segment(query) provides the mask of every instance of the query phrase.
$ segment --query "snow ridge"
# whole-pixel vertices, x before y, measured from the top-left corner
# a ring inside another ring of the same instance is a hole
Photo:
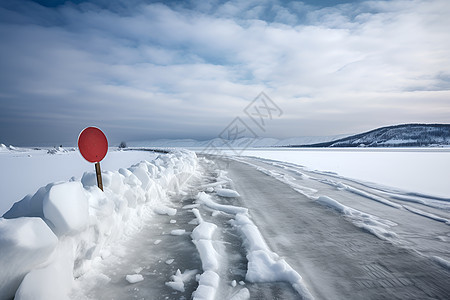
[[[247,251],[248,269],[246,276],[246,280],[253,282],[268,282],[285,281],[290,283],[303,299],[314,299],[313,297],[305,285],[302,278],[286,261],[270,250],[256,225],[251,221],[247,214],[238,213],[232,223],[240,232],[244,241],[244,245]]]
[[[246,280],[250,282],[269,282],[284,281],[290,283],[303,299],[313,299],[313,297],[305,285],[302,278],[286,261],[270,250],[257,226],[253,223],[248,215],[248,209],[236,206],[219,204],[213,201],[212,196],[201,191],[197,196],[198,202],[203,204],[214,210],[224,213],[234,215],[234,219],[230,221],[232,226],[236,228],[240,234],[247,253],[248,264],[247,269]],[[211,225],[205,226],[205,222],[201,218],[197,209],[192,210],[200,223],[193,233],[193,239],[196,244],[203,262],[203,258],[210,256],[207,260],[213,259],[217,256],[214,249],[205,250],[206,246],[199,247],[198,238],[200,234],[196,232],[201,226],[205,227],[200,232],[209,232],[208,238],[211,234]],[[206,270],[209,274],[202,273],[203,277],[210,276],[212,271],[210,266]],[[197,297],[197,291],[193,299],[214,299],[211,297]],[[209,248],[211,239],[204,242]],[[204,288],[199,286],[202,293]],[[200,285],[203,283],[200,279]]]
[[[219,268],[219,261],[218,257],[219,255],[214,248],[213,243],[213,234],[217,227],[215,224],[204,221],[198,209],[194,208],[192,211],[196,217],[199,224],[192,232],[192,239],[199,253],[204,273],[201,274],[198,279],[199,285],[197,289],[193,294],[193,299],[198,300],[207,299],[214,299],[219,283],[219,276],[217,272]]]
[[[101,259],[105,248],[125,235],[133,232],[141,227],[146,218],[151,217],[154,208],[170,204],[168,194],[177,193],[197,170],[198,159],[194,152],[183,150],[159,156],[152,162],[144,161],[125,169],[114,172],[102,172],[104,193],[96,186],[95,173],[85,173],[80,181],[52,183],[39,189],[34,196],[25,198],[13,206],[0,221],[0,248],[2,252],[0,259],[0,299],[27,299],[31,297],[39,299],[67,299],[75,277],[79,277],[87,271],[95,260]],[[173,213],[170,209],[165,209],[168,214]]]
[[[246,160],[239,160],[240,162],[245,163],[256,168],[257,170],[278,180],[288,185],[298,192],[322,205],[329,207],[337,211],[349,219],[354,225],[363,229],[381,239],[390,240],[391,242],[395,242],[397,238],[397,234],[393,232],[390,228],[397,225],[396,223],[358,210],[343,204],[332,198],[325,195],[316,195],[318,191],[310,188],[304,187],[302,185],[295,183],[295,179],[288,175],[269,170],[245,161]],[[325,180],[309,177],[308,178],[322,182],[360,195],[394,208],[401,208],[402,206],[377,196],[358,190],[347,185],[329,180]]]

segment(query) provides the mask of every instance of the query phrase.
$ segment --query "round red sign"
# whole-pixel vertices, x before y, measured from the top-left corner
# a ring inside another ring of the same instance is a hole
[[[81,154],[86,160],[93,163],[96,162],[100,162],[105,156],[108,150],[108,144],[107,139],[104,133],[99,129],[95,127],[86,127],[80,134],[78,140],[78,147]]]

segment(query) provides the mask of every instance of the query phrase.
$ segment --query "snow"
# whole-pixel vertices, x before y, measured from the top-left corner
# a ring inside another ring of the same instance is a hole
[[[287,162],[307,167],[308,169],[332,172],[345,177],[373,183],[407,191],[441,197],[448,198],[450,194],[450,186],[448,182],[448,171],[450,167],[450,150],[446,148],[407,148],[385,149],[381,148],[373,149],[364,148],[350,149],[321,148],[313,149],[280,149],[260,150],[248,149],[244,151],[242,155]]]
[[[68,181],[71,177],[79,178],[86,172],[92,175],[92,180],[96,181],[94,164],[87,162],[78,151],[73,151],[59,152],[54,155],[47,154],[48,149],[36,150],[20,148],[20,150],[10,151],[12,150],[0,151],[0,165],[3,171],[0,175],[0,191],[2,191],[2,197],[0,201],[0,215],[2,215],[11,208],[13,204],[28,195],[32,195],[41,187],[53,182],[64,181]],[[146,151],[117,151],[116,149],[110,148],[106,156],[101,162],[101,167],[102,171],[115,171],[123,167],[127,167],[142,160],[150,161],[156,158],[157,154]]]
[[[443,267],[450,271],[450,261],[448,261],[442,258],[437,256],[433,256],[432,259],[437,263]]]
[[[217,225],[208,222],[200,221],[201,219],[199,221],[199,225],[194,229],[191,235],[193,239],[194,240],[198,241],[199,240],[212,240],[213,234],[217,227]],[[198,209],[192,210],[198,213]]]
[[[88,200],[85,194],[85,190],[80,182],[68,182],[66,183],[56,184],[50,188],[48,193],[43,200],[43,211],[44,217],[49,223],[54,232],[59,236],[79,232],[87,228],[89,224],[89,205]]]
[[[57,246],[58,240],[54,233],[50,229],[41,218],[29,218],[7,219],[0,218],[0,250],[1,248],[0,263],[1,268],[0,277],[0,295],[4,298],[12,298],[20,284],[24,276],[32,270],[47,261]]]
[[[225,213],[235,215],[232,225],[237,228],[241,235],[243,240],[243,244],[247,252],[248,268],[245,279],[251,282],[269,282],[286,281],[292,284],[293,288],[305,299],[314,299],[306,287],[301,277],[286,261],[270,250],[258,228],[250,219],[248,215],[248,210],[241,207],[219,204],[213,201],[212,196],[202,192],[196,196],[199,202],[209,207]],[[193,240],[200,254],[203,266],[203,270],[214,271],[218,270],[219,264],[217,259],[218,255],[214,248],[211,240],[212,230],[214,227],[210,225],[201,227],[204,222],[197,210],[193,210],[200,224],[194,231],[198,228],[201,233],[193,235]],[[194,237],[206,236],[206,239],[196,240]]]
[[[2,252],[0,259],[1,278],[0,295],[13,298],[15,294],[17,299],[28,299],[32,295],[40,299],[66,299],[75,278],[85,273],[96,259],[101,257],[102,250],[129,232],[137,231],[155,207],[169,214],[174,213],[167,205],[168,193],[178,193],[189,177],[197,171],[197,157],[193,152],[179,151],[162,156],[159,156],[151,162],[143,161],[128,168],[117,171],[103,171],[104,193],[99,189],[89,173],[85,173],[82,180],[53,183],[41,188],[32,196],[25,197],[0,219],[0,248]],[[140,274],[127,276],[129,283],[144,278]],[[185,230],[175,231],[184,235]]]
[[[218,257],[219,255],[216,251],[213,245],[213,235],[217,227],[216,225],[203,220],[198,209],[194,208],[192,211],[196,217],[198,224],[194,229],[191,235],[192,240],[196,247],[200,257],[202,264],[203,273],[199,277],[199,285],[193,295],[193,299],[214,299],[219,280],[219,275],[216,273],[219,268],[219,261]]]
[[[199,211],[196,209],[192,210],[196,217],[199,224],[193,231],[191,235],[194,244],[195,244],[200,256],[202,263],[202,267],[204,271],[217,271],[219,265],[218,258],[218,254],[215,249],[213,245],[213,234],[217,227],[215,224],[209,223],[204,221],[200,215]]]
[[[355,225],[364,229],[380,238],[395,238],[396,234],[392,231],[388,230],[391,226],[396,226],[397,224],[393,222],[388,220],[384,220],[372,215],[362,212],[350,207],[346,206],[335,200],[329,197],[325,196],[320,196],[315,199],[318,203],[332,208],[336,210],[342,214],[350,218]]]
[[[423,211],[419,209],[415,208],[405,205],[402,207],[412,212],[425,217],[441,222],[445,223],[449,225],[450,225],[450,220],[446,218],[441,217],[431,213]]]
[[[287,162],[240,157],[235,159],[247,164],[267,175],[286,184],[294,190],[321,205],[337,212],[357,227],[383,240],[387,240],[394,245],[406,248],[422,255],[446,268],[449,256],[447,240],[448,231],[450,204],[448,198],[441,198],[413,193],[408,191],[403,191],[379,185],[366,183],[358,180],[346,178],[338,174],[320,171],[312,171],[308,168]]]
[[[302,278],[286,261],[270,250],[258,229],[247,215],[241,213],[236,215],[233,225],[238,228],[242,235],[244,240],[244,245],[247,251],[248,269],[245,279],[251,282],[270,282],[285,281],[291,283],[293,287],[303,299],[313,299],[313,297],[308,290],[304,283]]]
[[[387,239],[393,241],[398,237],[390,228],[398,224],[389,220],[386,220],[370,214],[366,213],[345,205],[334,199],[325,195],[316,196],[317,190],[306,188],[296,183],[295,178],[274,172],[247,162],[247,164],[253,165],[258,170],[290,186],[299,193],[324,206],[330,207],[349,219],[353,224],[382,239]],[[327,184],[359,195],[397,209],[403,208],[403,206],[380,197],[357,189],[346,184],[328,179],[310,178]],[[301,174],[303,178],[306,175]]]
[[[194,293],[193,294],[193,299],[198,300],[205,300],[214,299],[216,294],[217,289],[219,285],[219,282],[220,278],[218,274],[211,270],[207,270],[198,277],[198,283],[199,283],[198,287]]]
[[[150,268],[141,264],[129,266],[120,276],[121,284],[133,284],[145,280],[145,284],[151,282],[150,276],[165,276],[162,286],[170,288],[176,297],[192,288],[192,283],[198,280],[198,285],[192,295],[192,299],[251,299],[252,283],[268,283],[287,282],[304,299],[313,299],[302,264],[298,265],[271,246],[283,240],[283,233],[274,244],[269,239],[249,207],[240,206],[246,193],[236,187],[225,171],[214,169],[215,182],[208,180],[196,182],[195,193],[188,193],[182,188],[190,185],[189,177],[199,173],[199,161],[212,165],[207,159],[198,159],[193,152],[183,150],[154,156],[144,152],[149,160],[139,160],[142,153],[133,151],[137,159],[128,169],[122,164],[115,169],[103,168],[104,193],[97,187],[95,174],[90,165],[80,178],[63,174],[56,180],[34,188],[35,193],[24,197],[0,218],[0,297],[20,299],[67,299],[75,281],[87,274],[98,283],[109,283],[111,278],[99,272],[90,273],[98,262],[108,257],[120,260],[120,247],[113,256],[110,246],[138,231],[157,214],[164,219],[158,226],[159,234],[148,236],[151,246],[165,247],[167,237],[179,240],[176,246],[182,248],[187,239],[191,238],[200,259],[197,270],[179,267],[183,257],[172,255],[172,249],[167,249],[167,255],[158,258],[161,265]],[[416,228],[407,222],[412,215],[446,227],[450,222],[448,201],[430,196],[422,197],[418,191],[436,195],[435,191],[422,190],[425,184],[419,185],[411,192],[395,193],[396,181],[390,182],[390,188],[364,182],[367,178],[359,168],[368,168],[364,171],[389,173],[395,167],[408,169],[406,163],[416,159],[414,169],[427,164],[418,161],[423,157],[434,166],[441,160],[437,173],[442,175],[441,166],[446,167],[449,152],[445,151],[370,151],[345,151],[333,149],[333,151],[299,150],[247,151],[246,155],[268,158],[268,160],[240,157],[234,158],[285,184],[286,189],[292,189],[308,201],[319,204],[320,209],[344,219],[367,232],[396,245],[423,245],[418,240],[420,224]],[[429,230],[438,236],[426,236],[426,242],[437,251],[424,254],[432,263],[449,270],[448,252],[441,245],[448,246],[448,231],[441,232],[441,227],[433,227]],[[33,154],[31,164],[37,167],[39,159],[56,158],[52,164],[81,159],[73,155],[75,151],[57,150],[54,155],[43,154],[39,151]],[[8,159],[29,160],[30,150],[20,150],[0,145],[0,161]],[[241,254],[229,254],[225,250],[223,237],[226,232],[238,241]],[[230,261],[240,255],[247,265],[240,275],[229,276]],[[177,206],[169,200],[174,194],[193,203],[183,202]],[[121,252],[152,252],[152,249],[125,249]],[[354,170],[354,177],[347,179],[341,173]],[[281,225],[274,225],[268,231],[280,232]],[[356,166],[361,158],[375,160]],[[409,177],[422,175],[421,171],[415,170]],[[131,151],[116,154],[131,157]],[[423,247],[409,248],[424,253]],[[6,168],[2,178],[12,174]],[[393,161],[401,156],[406,156],[407,160]],[[396,174],[405,174],[405,170],[395,170]],[[181,228],[186,224],[192,224],[188,229]],[[434,180],[435,175],[430,173],[428,177]],[[257,210],[265,210],[258,203]],[[170,271],[162,275],[164,267]],[[30,185],[35,185],[37,181],[30,180]],[[360,202],[351,202],[354,196]],[[327,167],[319,167],[328,161]],[[388,166],[384,159],[394,165]],[[386,210],[393,212],[384,216]],[[187,219],[179,218],[182,213]]]

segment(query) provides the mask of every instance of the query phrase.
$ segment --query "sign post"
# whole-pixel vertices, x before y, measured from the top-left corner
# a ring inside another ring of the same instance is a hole
[[[102,177],[101,176],[100,161],[105,157],[108,150],[108,143],[105,135],[99,128],[95,127],[86,127],[80,134],[78,138],[78,147],[81,154],[86,160],[92,163],[95,163],[96,174],[98,187],[103,191]]]

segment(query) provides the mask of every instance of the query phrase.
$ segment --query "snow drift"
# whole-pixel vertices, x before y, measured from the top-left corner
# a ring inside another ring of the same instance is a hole
[[[198,162],[195,153],[184,150],[158,156],[153,162],[143,161],[126,169],[121,169],[115,172],[102,172],[104,193],[97,187],[95,173],[86,172],[80,181],[51,183],[39,189],[33,196],[26,197],[15,204],[0,220],[0,293],[0,299],[67,299],[74,279],[82,275],[89,269],[92,262],[102,257],[104,248],[124,235],[141,227],[146,217],[150,217],[155,210],[168,210],[168,195],[179,192],[183,185],[196,171]]]

